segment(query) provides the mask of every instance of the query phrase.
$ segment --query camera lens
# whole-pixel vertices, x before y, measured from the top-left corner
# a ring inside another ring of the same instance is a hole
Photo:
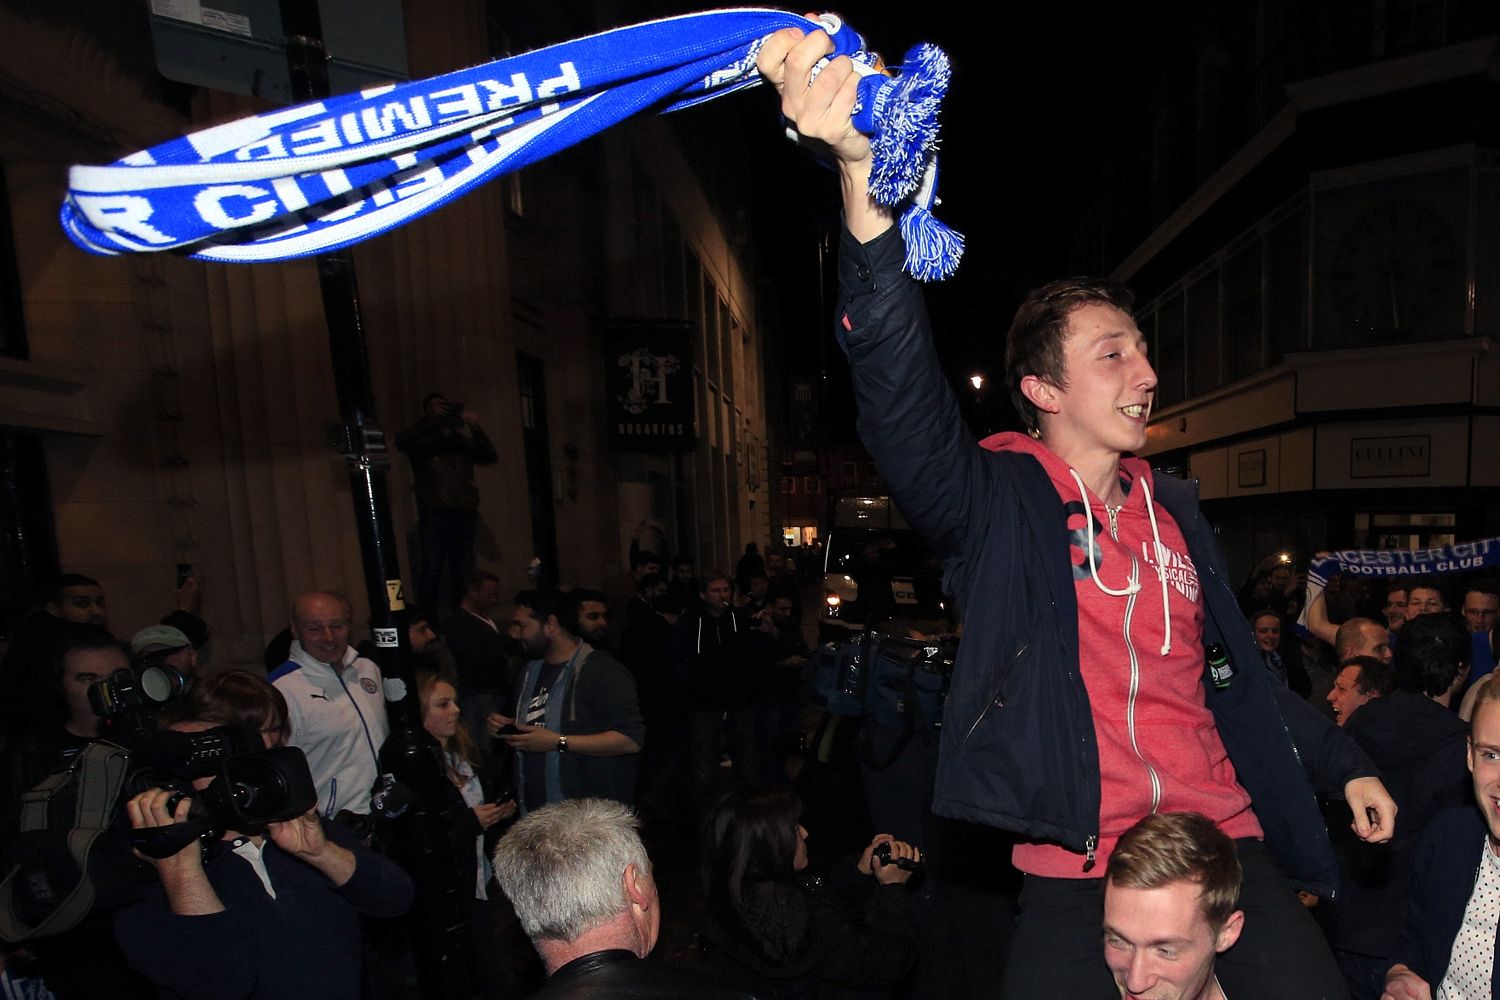
[[[142,694],[151,701],[160,704],[167,702],[181,694],[184,688],[182,676],[171,668],[160,666],[148,666],[141,671],[139,685]]]

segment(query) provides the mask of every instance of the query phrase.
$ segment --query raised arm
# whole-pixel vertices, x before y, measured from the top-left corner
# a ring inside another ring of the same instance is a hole
[[[878,204],[867,194],[872,155],[869,139],[852,126],[851,119],[859,78],[847,56],[835,59],[808,85],[813,66],[835,49],[827,34],[820,31],[807,34],[793,27],[774,33],[762,47],[757,61],[760,72],[780,93],[782,113],[814,147],[824,149],[834,161],[839,171],[846,223],[852,235],[861,243],[870,241],[893,226],[891,210]]]
[[[770,37],[758,57],[761,72],[781,93],[781,111],[812,149],[824,151],[839,171],[846,227],[840,254],[841,295],[837,330],[851,365],[859,413],[859,432],[902,512],[942,557],[961,553],[964,531],[983,520],[973,516],[986,485],[980,451],[964,423],[934,350],[923,297],[915,282],[903,273],[904,250],[890,210],[876,204],[867,194],[871,152],[868,139],[852,127],[849,116],[855,99],[857,77],[847,57],[832,61],[809,83],[812,66],[833,49],[825,33],[786,29]]]

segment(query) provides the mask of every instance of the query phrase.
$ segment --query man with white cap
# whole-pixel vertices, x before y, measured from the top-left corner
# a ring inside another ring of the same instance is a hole
[[[194,675],[198,662],[197,652],[184,632],[175,627],[167,625],[153,625],[139,630],[130,640],[131,652],[144,662],[148,661],[154,665],[170,666],[186,677]]]

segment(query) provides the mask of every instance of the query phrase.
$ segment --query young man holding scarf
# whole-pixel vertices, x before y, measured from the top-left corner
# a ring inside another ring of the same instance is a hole
[[[849,122],[858,80],[846,58],[810,71],[833,48],[826,36],[787,29],[770,37],[758,57],[761,71],[782,93],[782,111],[802,135],[822,145],[838,165],[845,212],[838,335],[851,362],[862,436],[904,514],[946,560],[947,578],[965,616],[964,640],[947,707],[934,807],[940,813],[1017,831],[1025,836],[1013,859],[1026,876],[1004,997],[1114,998],[1120,995],[1101,956],[1102,878],[1116,839],[1145,814],[1170,811],[1199,811],[1237,842],[1247,878],[1237,908],[1245,910],[1247,933],[1219,960],[1220,979],[1229,997],[1340,998],[1346,991],[1326,945],[1286,878],[1328,893],[1337,873],[1315,800],[1275,703],[1273,692],[1191,485],[1161,476],[1128,453],[1143,447],[1156,380],[1124,288],[1084,278],[1034,291],[1018,313],[1006,353],[1013,393],[1032,435],[1001,434],[977,446],[970,440],[934,352],[922,297],[902,270],[903,246],[891,213],[868,196],[871,145]],[[1366,815],[1368,785],[1352,781],[1345,789],[1361,837],[1388,839],[1395,817]],[[1227,663],[1205,663],[1212,644],[1227,651]]]

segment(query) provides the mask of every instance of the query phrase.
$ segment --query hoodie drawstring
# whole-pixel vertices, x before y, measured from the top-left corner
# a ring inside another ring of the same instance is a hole
[[[1140,585],[1138,578],[1131,579],[1125,588],[1117,590],[1106,586],[1098,575],[1093,530],[1093,517],[1086,489],[1077,471],[1070,467],[1069,471],[1079,491],[1080,499],[1084,507],[1087,544],[1087,556],[1091,576],[1097,588],[1106,595],[1118,597],[1129,596],[1139,592]],[[1146,480],[1142,477],[1141,484],[1145,492],[1145,502],[1152,530],[1155,553],[1156,570],[1161,588],[1165,640],[1160,650],[1161,655],[1169,655],[1171,648],[1171,628],[1167,584],[1163,563],[1165,548],[1161,541],[1151,492]]]
[[[1107,595],[1118,597],[1133,595],[1141,589],[1137,579],[1131,579],[1124,589],[1117,590],[1107,587],[1098,575],[1095,554],[1094,534],[1092,529],[1093,519],[1086,489],[1076,470],[1068,469],[1080,491],[1080,498],[1084,508],[1087,543],[1086,549],[1091,576],[1097,588]]]
[[[1163,657],[1171,652],[1171,626],[1168,608],[1168,586],[1165,573],[1165,558],[1167,551],[1161,540],[1157,520],[1155,516],[1152,493],[1144,476],[1141,480],[1141,485],[1144,491],[1147,511],[1152,530],[1158,574],[1161,590],[1164,614],[1164,642],[1160,651]]]

